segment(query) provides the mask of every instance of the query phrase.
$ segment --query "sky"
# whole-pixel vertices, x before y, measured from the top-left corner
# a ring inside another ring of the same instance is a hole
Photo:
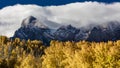
[[[17,4],[36,4],[41,6],[45,6],[56,5],[62,5],[70,3],[79,2],[92,1],[102,2],[107,3],[120,2],[120,0],[0,0],[0,8],[4,8],[3,7]]]

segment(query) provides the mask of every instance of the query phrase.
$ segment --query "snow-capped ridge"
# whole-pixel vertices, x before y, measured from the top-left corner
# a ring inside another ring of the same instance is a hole
[[[39,19],[36,18],[32,16],[30,16],[28,17],[23,20],[21,28],[18,29],[15,33],[13,37],[13,39],[17,37],[18,38],[27,40],[28,39],[35,40],[39,40],[43,41],[43,43],[47,44],[48,46],[51,40],[67,41],[78,41],[83,40],[99,42],[107,42],[109,40],[113,41],[118,40],[120,40],[120,33],[119,35],[120,31],[120,23],[116,21],[108,23],[106,21],[106,24],[93,24],[89,25],[86,27],[77,28],[70,24],[68,25],[61,25],[57,24],[58,25],[61,26],[56,29],[54,29],[50,28],[50,27],[53,23],[54,27],[56,24],[54,26],[54,23],[55,22],[48,21],[44,21],[40,22]]]
[[[36,20],[38,19],[33,16],[30,16],[26,18],[22,21],[21,27],[34,27],[35,26],[39,28],[49,28],[47,26],[38,20]]]

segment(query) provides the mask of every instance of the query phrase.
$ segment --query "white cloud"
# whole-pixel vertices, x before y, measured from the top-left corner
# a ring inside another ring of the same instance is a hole
[[[94,2],[85,2],[79,3],[79,2],[77,3],[73,3],[65,5],[57,6],[48,6],[44,7],[36,5],[22,5],[18,4],[13,6],[9,6],[2,9],[0,9],[0,35],[5,35],[10,37],[11,36],[14,34],[15,30],[17,30],[21,25],[22,20],[27,17],[32,15],[33,16],[34,16],[40,20],[41,22],[45,23],[47,21],[55,22],[61,24],[67,25],[70,24],[76,27],[79,27],[91,24],[102,24],[112,21],[116,21],[120,22],[120,3],[115,3],[109,4]]]

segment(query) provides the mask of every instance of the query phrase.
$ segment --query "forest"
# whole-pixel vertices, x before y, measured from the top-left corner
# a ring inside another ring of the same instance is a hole
[[[49,46],[43,45],[42,41],[36,40],[21,40],[18,38],[16,38],[13,40],[10,39],[5,36],[0,36],[0,68],[119,68],[120,66],[120,40],[116,41],[100,42],[94,42],[82,41],[76,42],[72,41],[60,42],[62,41],[53,40],[51,41]]]

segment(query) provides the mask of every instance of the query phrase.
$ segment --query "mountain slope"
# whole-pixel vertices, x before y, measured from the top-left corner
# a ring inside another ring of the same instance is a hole
[[[120,23],[116,22],[113,22],[109,23],[105,26],[101,25],[97,25],[92,27],[89,29],[85,29],[84,27],[82,28],[76,28],[71,25],[66,26],[62,26],[57,29],[54,29],[50,28],[43,23],[39,22],[38,21],[35,17],[31,16],[23,20],[21,27],[16,31],[13,37],[13,39],[17,37],[21,39],[29,40],[27,39],[35,40],[39,40],[43,41],[44,44],[49,45],[49,42],[52,40],[67,41],[76,41],[85,40],[90,41],[101,42],[101,41],[105,42],[109,40],[115,41],[116,40],[120,39]]]

